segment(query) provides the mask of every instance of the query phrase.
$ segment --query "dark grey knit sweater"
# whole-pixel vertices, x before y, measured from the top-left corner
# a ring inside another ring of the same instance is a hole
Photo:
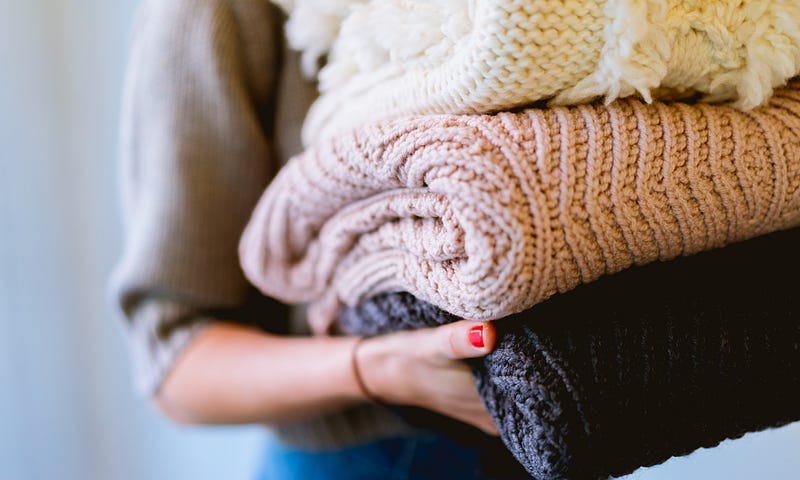
[[[473,363],[480,393],[500,430],[504,444],[535,479],[592,479],[620,475],[745,434],[800,419],[800,299],[797,276],[800,266],[800,230],[779,233],[692,257],[632,269],[559,296],[521,314],[498,321],[499,341],[494,353]],[[341,330],[369,335],[454,321],[454,317],[405,293],[388,294],[343,313]]]

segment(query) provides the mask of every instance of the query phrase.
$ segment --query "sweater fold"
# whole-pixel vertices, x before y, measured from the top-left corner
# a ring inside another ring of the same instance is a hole
[[[496,319],[525,310],[553,295],[630,267],[690,255],[800,224],[800,82],[778,90],[768,105],[746,113],[724,106],[648,103],[624,99],[611,104],[529,110],[493,115],[440,115],[385,121],[350,132],[294,157],[264,192],[239,244],[241,262],[248,279],[266,294],[287,302],[313,302],[311,321],[318,332],[328,328],[340,303],[352,306],[378,294],[404,290],[455,315],[475,319]]]

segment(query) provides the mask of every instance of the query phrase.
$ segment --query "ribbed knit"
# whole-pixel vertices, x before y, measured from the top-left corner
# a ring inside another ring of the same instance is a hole
[[[495,352],[472,363],[479,390],[508,447],[536,480],[596,479],[621,475],[703,447],[713,447],[723,440],[800,419],[800,298],[795,280],[800,263],[800,228],[673,261],[634,268],[556,297],[521,314],[496,322],[499,335]],[[389,331],[448,323],[456,318],[405,293],[385,294],[343,313],[338,327],[344,332],[372,335]]]
[[[348,133],[293,158],[264,192],[241,239],[240,256],[245,274],[263,293],[288,302],[315,302],[311,321],[320,332],[335,318],[339,302],[352,306],[383,292],[406,291],[459,317],[492,320],[526,309],[551,296],[631,266],[695,253],[800,224],[800,81],[778,91],[768,105],[746,113],[724,106],[669,104],[622,100],[610,104],[528,110],[491,116],[426,116],[379,123]]]

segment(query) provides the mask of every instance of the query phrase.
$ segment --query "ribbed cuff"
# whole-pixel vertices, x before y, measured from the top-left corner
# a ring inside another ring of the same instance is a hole
[[[197,314],[191,308],[175,302],[166,300],[148,300],[137,307],[130,316],[128,327],[130,342],[130,351],[133,367],[135,389],[143,395],[151,396],[156,394],[177,360],[196,336],[215,320]]]

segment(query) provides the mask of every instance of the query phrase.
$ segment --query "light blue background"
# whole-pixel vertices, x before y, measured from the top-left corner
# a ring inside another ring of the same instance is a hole
[[[115,186],[115,160],[120,89],[131,17],[137,4],[130,0],[0,0],[0,480],[105,480],[246,479],[257,463],[261,430],[257,428],[178,428],[159,418],[131,389],[121,322],[116,319],[105,294],[105,280],[120,250],[121,238]],[[800,479],[800,423],[785,428],[756,434],[633,474],[640,480],[689,479]]]

